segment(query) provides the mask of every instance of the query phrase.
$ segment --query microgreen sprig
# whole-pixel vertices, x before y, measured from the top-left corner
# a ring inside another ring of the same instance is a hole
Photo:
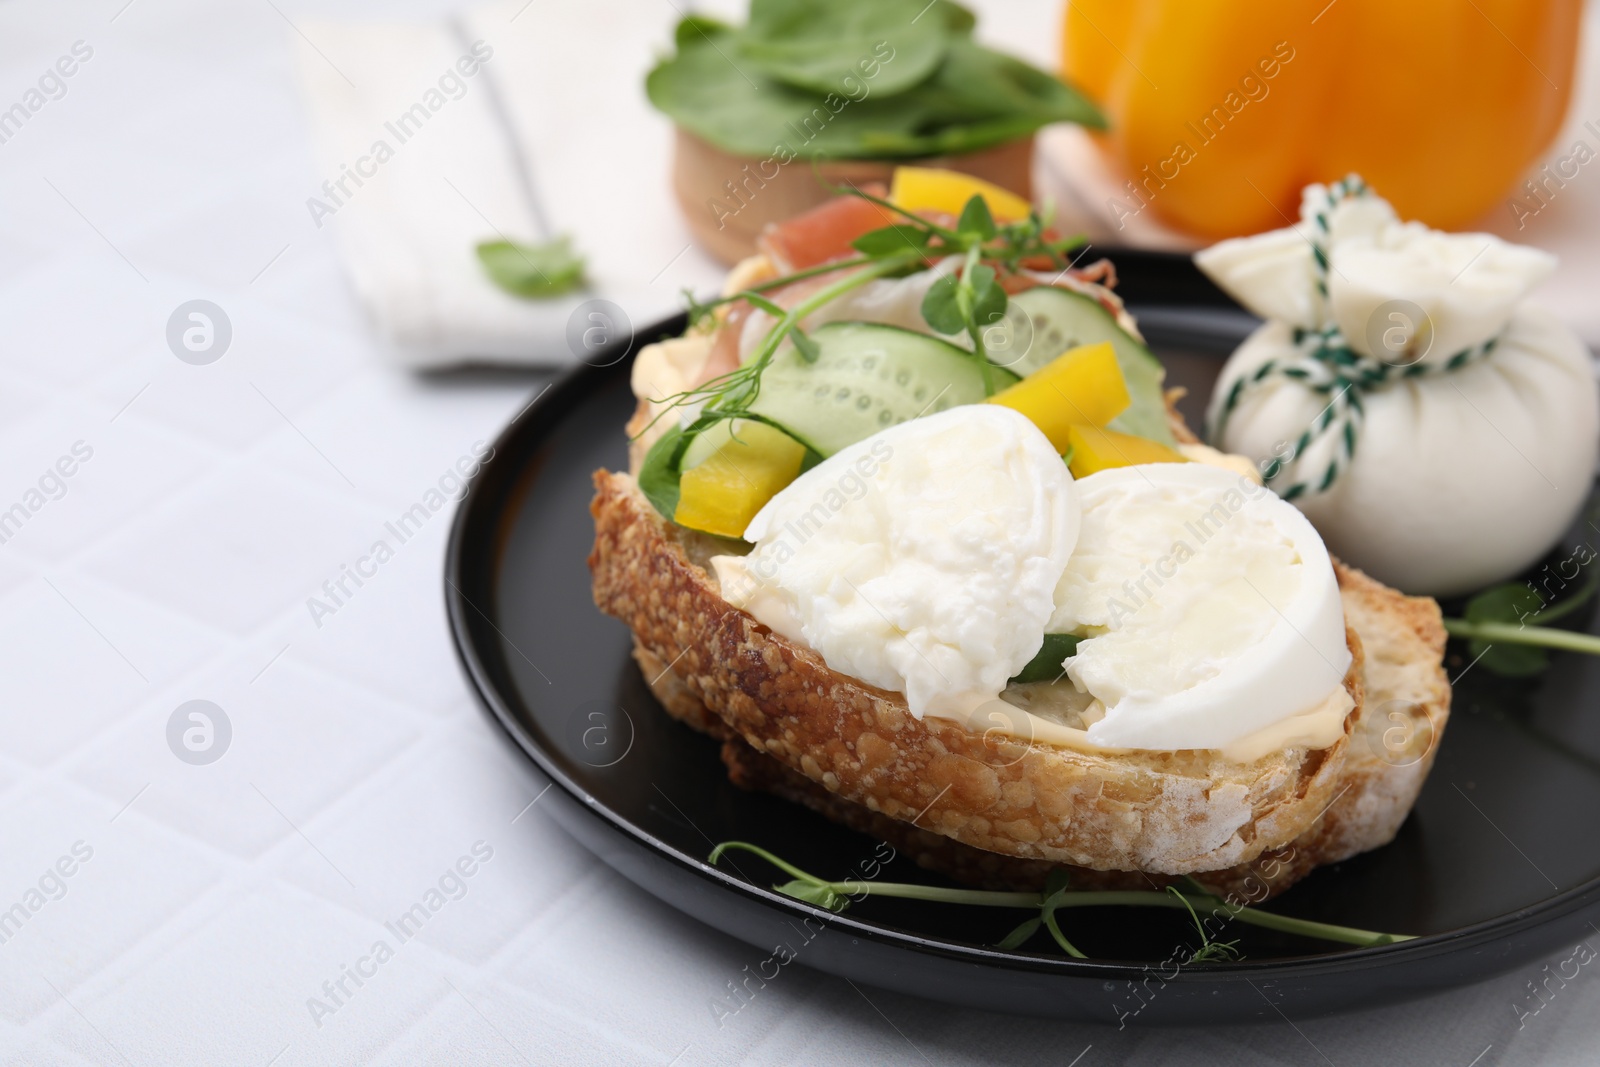
[[[1241,958],[1241,954],[1237,948],[1238,941],[1221,942],[1213,940],[1198,916],[1191,902],[1186,898],[1173,886],[1168,886],[1166,890],[1184,904],[1201,939],[1201,946],[1190,955],[1189,963],[1217,960],[1224,961],[1233,961]]]
[[[938,332],[947,334],[966,333],[972,341],[974,354],[983,373],[986,395],[993,395],[995,388],[992,363],[988,360],[982,329],[999,321],[1005,315],[1008,299],[993,268],[979,262],[980,246],[974,245],[968,249],[961,273],[944,276],[928,290],[921,307],[922,316]]]
[[[897,217],[897,221],[862,235],[851,244],[861,255],[828,262],[756,284],[727,296],[701,302],[687,292],[691,325],[702,325],[718,308],[742,302],[766,312],[776,320],[758,346],[737,368],[689,390],[664,398],[656,418],[683,405],[699,405],[699,414],[681,433],[682,448],[696,434],[719,421],[747,417],[760,389],[761,377],[787,339],[805,359],[815,362],[820,351],[799,326],[805,318],[829,302],[873,280],[913,271],[952,254],[962,256],[960,271],[942,278],[929,289],[920,311],[935,332],[969,336],[983,372],[986,393],[993,394],[998,380],[988,359],[982,331],[1003,317],[1009,302],[993,262],[1015,272],[1029,259],[1044,259],[1064,270],[1068,265],[1063,254],[1081,243],[1081,238],[1053,239],[1046,237],[1046,221],[1034,211],[1024,220],[997,225],[982,196],[973,195],[967,202],[953,229],[904,209],[883,198],[854,187],[831,187],[833,192],[865,199]],[[841,272],[842,276],[785,310],[766,295],[793,282]]]
[[[1196,908],[1219,911],[1238,922],[1310,938],[1369,948],[1413,939],[1412,935],[1383,933],[1281,915],[1229,902],[1193,880],[1187,893],[1171,885],[1165,890],[1071,890],[1065,869],[1052,870],[1043,892],[981,890],[859,880],[828,881],[803,870],[759,846],[744,841],[726,841],[712,851],[707,861],[714,866],[728,851],[753,853],[792,877],[788,883],[772,886],[777,892],[835,912],[843,912],[853,901],[873,896],[976,906],[1038,910],[1012,931],[996,947],[1018,949],[1043,927],[1062,950],[1076,959],[1088,957],[1065,937],[1055,913],[1075,907],[1136,906],[1186,910],[1200,931],[1202,943],[1190,962],[1237,958],[1236,942],[1212,942],[1198,918]]]
[[[736,418],[755,418],[750,409],[759,394],[762,374],[770,364],[786,338],[794,338],[802,320],[824,305],[853,289],[912,266],[918,258],[914,252],[869,261],[856,270],[817,290],[788,309],[781,308],[757,290],[747,290],[728,300],[744,300],[776,317],[776,322],[747,360],[738,367],[695,388],[667,397],[650,425],[672,410],[687,403],[701,402],[700,414],[681,433],[681,448],[685,450],[694,436],[720,421]],[[804,358],[814,361],[817,357],[816,345],[800,332],[796,346]]]
[[[874,261],[874,257],[864,255],[841,260],[831,261],[752,285],[736,293],[706,301],[698,300],[691,289],[683,289],[683,295],[686,301],[690,327],[700,326],[718,307],[750,300],[751,296],[763,294],[804,279],[866,265]]]
[[[1494,586],[1472,597],[1465,606],[1464,617],[1443,619],[1444,628],[1451,636],[1467,639],[1473,661],[1504,677],[1526,677],[1538,674],[1549,666],[1548,648],[1600,655],[1600,636],[1549,626],[1587,604],[1600,588],[1600,576],[1590,572],[1576,593],[1550,604],[1528,583],[1512,583]]]
[[[1065,254],[1083,244],[1082,237],[1046,238],[1048,221],[1032,210],[1027,218],[1003,224],[996,223],[983,197],[975,195],[966,202],[953,230],[943,226],[855,186],[830,186],[831,191],[865,200],[900,218],[898,222],[863,235],[852,244],[857,250],[869,255],[904,249],[908,243],[926,248],[935,256],[966,253],[974,244],[980,248],[983,259],[999,262],[1011,270],[1019,269],[1025,259],[1047,258],[1059,271],[1070,266]]]

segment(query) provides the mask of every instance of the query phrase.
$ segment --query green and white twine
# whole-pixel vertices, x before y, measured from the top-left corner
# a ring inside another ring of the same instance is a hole
[[[1495,337],[1440,362],[1397,365],[1365,356],[1351,348],[1336,324],[1329,322],[1320,329],[1295,328],[1292,339],[1298,353],[1293,357],[1269,359],[1253,372],[1236,379],[1226,395],[1210,437],[1220,444],[1228,420],[1247,391],[1274,377],[1290,378],[1328,402],[1296,440],[1287,458],[1274,457],[1262,466],[1263,479],[1268,485],[1291,468],[1298,475],[1299,460],[1313,444],[1330,434],[1336,437],[1336,448],[1318,478],[1296,478],[1285,487],[1272,486],[1287,501],[1311,492],[1326,492],[1353,460],[1365,414],[1363,397],[1398,381],[1450,374],[1491,354],[1498,341]],[[1329,214],[1343,201],[1371,195],[1361,177],[1352,175],[1330,186],[1327,204],[1312,216],[1314,231],[1311,239],[1317,291],[1327,308],[1329,260],[1326,244],[1330,233]]]

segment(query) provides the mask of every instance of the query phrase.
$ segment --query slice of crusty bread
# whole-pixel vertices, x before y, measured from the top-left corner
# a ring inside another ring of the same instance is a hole
[[[1365,633],[1365,700],[1354,725],[1335,799],[1292,843],[1227,869],[1190,872],[1202,883],[1241,900],[1265,900],[1284,890],[1315,868],[1388,843],[1407,815],[1428,772],[1448,710],[1449,691],[1437,666],[1443,638],[1432,601],[1402,596],[1351,568],[1336,564],[1347,620],[1356,633]],[[978,849],[846,799],[751,746],[706,707],[666,665],[636,641],[634,655],[658,700],[674,717],[723,741],[722,757],[734,785],[770,793],[812,809],[841,824],[885,841],[924,867],[969,885],[992,889],[1040,889],[1056,863]],[[1071,885],[1085,890],[1160,887],[1176,879],[1159,873],[1073,867]]]
[[[1450,689],[1442,665],[1445,636],[1435,601],[1407,597],[1335,561],[1353,659],[1345,684],[1355,702],[1340,740],[1326,749],[1292,748],[1243,764],[1210,750],[1102,755],[974,733],[949,720],[913,718],[902,697],[832,671],[815,652],[782,638],[723,600],[706,561],[729,544],[662,520],[628,475],[599,471],[595,476],[596,543],[589,559],[597,605],[633,629],[636,658],[664,708],[688,725],[724,740],[724,759],[734,783],[775,793],[888,842],[926,866],[972,884],[1033,888],[1057,865],[1080,868],[1074,884],[1112,887],[1157,884],[1187,873],[1222,891],[1260,900],[1280,891],[1315,868],[1388,843],[1406,818],[1425,779],[1449,714]],[[1181,443],[1198,443],[1174,407],[1180,391],[1167,396],[1173,431]],[[642,399],[633,423],[648,422],[654,408]]]
[[[1369,751],[1366,736],[1366,666],[1360,622],[1382,643],[1382,660],[1407,676],[1421,713],[1441,729],[1449,698],[1438,664],[1444,639],[1433,602],[1408,599],[1342,567],[1354,660],[1345,684],[1356,702],[1342,738],[1328,749],[1292,748],[1243,764],[1212,751],[1146,752],[1107,756],[972,732],[949,720],[913,718],[901,697],[834,672],[811,650],[784,639],[723,600],[704,564],[704,540],[660,519],[627,474],[596,473],[596,543],[590,559],[597,605],[629,624],[641,649],[670,668],[685,692],[666,701],[670,709],[705,728],[714,722],[839,798],[987,852],[1094,869],[1177,874],[1228,870],[1295,845],[1294,867],[1330,861],[1388,840],[1409,807],[1432,752],[1402,771]]]

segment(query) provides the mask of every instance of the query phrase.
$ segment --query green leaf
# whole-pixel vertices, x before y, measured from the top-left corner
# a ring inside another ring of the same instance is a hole
[[[1029,940],[1039,930],[1043,920],[1039,917],[1033,917],[1023,922],[1003,938],[995,947],[1004,950],[1014,950]]]
[[[715,38],[734,31],[734,27],[717,19],[698,14],[690,14],[680,20],[674,31],[674,46],[680,49],[700,43],[709,38]]]
[[[1543,606],[1543,599],[1525,583],[1506,583],[1485,590],[1470,598],[1463,612],[1468,621],[1476,623],[1486,622],[1525,625],[1532,622]],[[1539,674],[1549,667],[1549,653],[1541,647],[1473,640],[1468,644],[1468,653],[1472,660],[1497,675],[1514,678],[1528,677]]]
[[[849,900],[827,886],[796,879],[781,885],[774,886],[775,890],[790,897],[819,906],[834,912],[843,912],[848,906]]]
[[[1506,583],[1488,588],[1472,597],[1465,606],[1464,617],[1471,623],[1496,623],[1521,627],[1548,624],[1584,606],[1600,586],[1600,578],[1591,572],[1578,591],[1556,603],[1548,604],[1538,592],[1526,583]],[[1472,639],[1468,644],[1468,654],[1472,661],[1502,677],[1523,678],[1540,674],[1550,666],[1548,650],[1538,646]]]
[[[1071,873],[1066,867],[1055,867],[1048,874],[1044,889],[1044,893],[1047,899],[1068,890],[1070,885]]]
[[[913,250],[926,250],[934,235],[929,231],[906,225],[891,225],[865,233],[852,242],[852,247],[866,255],[880,256]]]
[[[793,87],[728,54],[737,31],[683,33],[676,55],[660,62],[645,79],[649,101],[679,125],[730,153],[764,159],[793,154],[803,157],[902,159],[973,151],[1027,136],[1045,124],[1067,121],[1102,129],[1104,118],[1081,94],[1057,79],[1018,60],[985,49],[963,36],[949,38],[943,60],[922,83],[894,95],[879,91],[879,81],[905,57],[899,54],[864,84],[872,91],[863,99],[827,103],[827,93]],[[917,24],[935,20],[932,11]]]
[[[997,231],[995,222],[985,199],[980,195],[975,194],[965,204],[956,226],[957,233],[969,235],[985,241],[994,237]]]
[[[976,18],[970,10],[952,0],[935,0],[932,10],[927,13],[943,18],[947,29],[953,35],[965,36],[971,34],[976,24]]]
[[[476,253],[489,278],[501,289],[516,296],[528,298],[543,298],[558,295],[582,284],[585,260],[571,248],[569,236],[563,236],[542,244],[524,244],[502,240],[481,243],[476,246]]]
[[[775,318],[783,318],[787,312],[785,308],[768,298],[753,291],[749,291],[741,295],[741,299],[766,312]]]
[[[942,277],[929,288],[922,302],[921,313],[924,319],[935,332],[950,335],[962,332],[966,325],[959,301],[960,279],[953,274]]]
[[[1104,128],[1106,122],[1095,106],[1065,82],[1014,57],[984,47],[969,40],[953,40],[947,51],[945,61],[923,89],[952,120],[959,115],[967,121],[1000,121],[1015,117],[1029,117],[1042,122],[1069,121],[1095,128]]]
[[[816,363],[822,351],[816,341],[804,333],[797,325],[791,329],[789,336],[795,348],[807,363]]]
[[[948,24],[944,18],[919,18],[923,4],[909,0],[752,0],[748,25],[735,37],[734,60],[786,85],[819,93],[851,97],[866,87],[868,93],[887,98],[925,81],[944,57]]]
[[[1468,655],[1475,662],[1498,675],[1510,678],[1530,677],[1541,673],[1547,669],[1550,662],[1548,653],[1545,649],[1535,646],[1488,642],[1480,640],[1473,640],[1468,642]]]
[[[972,316],[974,324],[981,327],[995,323],[1004,316],[1008,301],[1007,294],[998,282],[994,269],[986,265],[980,264],[971,269],[966,280],[973,292]]]
[[[1046,634],[1041,649],[1017,675],[1010,679],[1011,684],[1022,684],[1054,681],[1063,674],[1062,662],[1068,657],[1074,655],[1080,638],[1069,634]]]
[[[1544,607],[1543,599],[1525,583],[1506,583],[1485,590],[1472,597],[1467,603],[1464,614],[1470,622],[1495,622],[1515,624],[1532,623],[1532,617]]]
[[[681,427],[674,426],[649,449],[641,465],[638,480],[640,489],[659,514],[669,521],[673,520],[680,494],[681,460],[688,443]],[[671,412],[662,417],[673,418]]]

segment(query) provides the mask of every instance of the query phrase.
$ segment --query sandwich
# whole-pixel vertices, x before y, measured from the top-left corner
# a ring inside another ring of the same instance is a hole
[[[1277,894],[1313,869],[1389,843],[1415,802],[1448,719],[1450,692],[1442,664],[1445,636],[1434,600],[1403,595],[1332,558],[1308,520],[1264,486],[1253,462],[1203,446],[1179,417],[1105,263],[1078,270],[1038,216],[992,212],[980,182],[954,176],[943,190],[854,191],[766,234],[761,253],[735,267],[722,300],[698,308],[686,336],[643,349],[634,363],[629,471],[597,471],[591,568],[596,605],[630,626],[637,663],[666,712],[718,740],[733,783],[777,795],[888,842],[926,867],[973,886],[1034,889],[1061,867],[1082,887],[1147,887],[1185,878],[1253,902]]]

